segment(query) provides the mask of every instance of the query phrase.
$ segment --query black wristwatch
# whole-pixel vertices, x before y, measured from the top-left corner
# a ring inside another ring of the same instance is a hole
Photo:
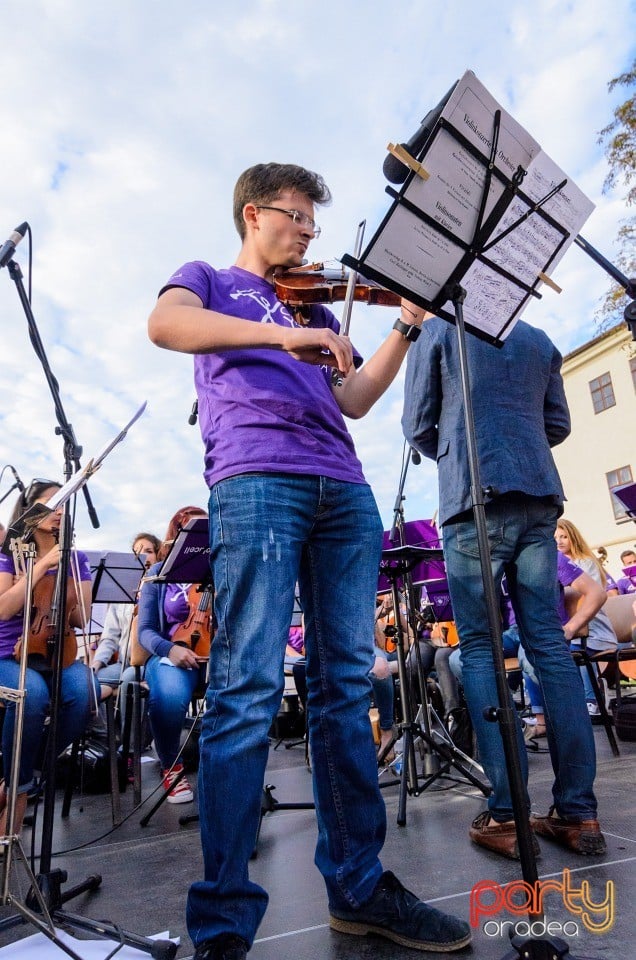
[[[393,325],[393,329],[398,331],[408,342],[415,342],[421,334],[421,328],[417,325],[404,323],[399,317]]]

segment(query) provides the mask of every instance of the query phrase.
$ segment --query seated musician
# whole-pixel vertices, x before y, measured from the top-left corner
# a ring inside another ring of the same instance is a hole
[[[560,555],[568,560],[580,571],[586,574],[606,591],[607,576],[601,564],[591,550],[580,531],[571,521],[562,517],[558,520],[555,535],[555,540]],[[619,642],[606,612],[598,608],[594,615],[585,625],[587,629],[587,646],[590,651],[614,650]],[[599,716],[600,712],[587,670],[582,666],[581,671],[589,715],[593,718]],[[559,577],[564,586],[570,586],[572,582],[561,575],[566,566],[561,562],[559,568]],[[571,637],[571,648],[575,650],[581,647],[580,639]]]
[[[374,629],[374,663],[369,674],[373,690],[373,696],[378,712],[380,738],[378,753],[380,763],[389,764],[394,760],[395,752],[387,749],[394,738],[395,701],[393,679],[397,674],[398,670],[396,646],[395,613],[391,593],[380,594],[377,600]],[[408,627],[405,610],[402,606],[400,610],[401,625],[404,632],[404,644],[408,648]]]
[[[121,713],[121,724],[124,725],[127,687],[135,678],[135,669],[130,664],[131,647],[130,640],[131,625],[136,605],[132,603],[110,603],[107,608],[100,641],[96,649],[91,666],[100,684],[119,684],[118,702]],[[141,531],[132,541],[132,549],[136,556],[141,557],[145,571],[156,562],[161,543],[158,537]]]
[[[623,569],[623,576],[616,581],[617,590],[620,595],[636,593],[636,576],[628,574],[629,571],[636,567],[636,551],[632,549],[625,549],[620,555],[621,565]]]
[[[60,551],[58,539],[63,510],[58,509],[46,516],[30,535],[36,547],[36,556],[33,571],[33,607],[25,685],[23,740],[19,772],[15,830],[19,832],[26,807],[28,791],[33,780],[35,762],[39,755],[50,703],[52,674],[52,641],[56,631],[51,615]],[[91,573],[86,554],[72,550],[69,565],[64,656],[58,717],[56,752],[59,752],[82,734],[97,703],[96,686],[89,667],[77,658],[77,643],[73,627],[84,627],[90,618],[91,598]],[[16,572],[13,557],[0,553],[0,686],[18,689],[20,664],[16,658],[16,648],[23,632],[23,617],[25,601],[25,576]],[[6,832],[6,789],[10,778],[16,705],[8,701],[2,737],[5,782],[0,787],[0,836]],[[9,525],[10,529],[22,514],[36,503],[46,504],[61,485],[49,480],[33,480],[27,489],[18,496]]]
[[[139,643],[150,655],[144,672],[149,689],[148,705],[150,726],[161,767],[164,789],[169,791],[167,801],[174,804],[191,802],[194,798],[192,788],[185,777],[180,777],[184,766],[178,760],[181,735],[189,704],[196,690],[204,685],[208,658],[197,646],[197,652],[189,645],[188,636],[178,629],[189,621],[192,603],[196,604],[202,594],[190,590],[191,584],[158,582],[148,579],[143,581],[139,599],[138,628]],[[150,567],[147,574],[149,578],[158,573],[177,535],[190,518],[207,516],[206,512],[199,507],[185,507],[178,511],[171,520],[158,556],[160,562]],[[209,635],[209,610],[206,627]]]

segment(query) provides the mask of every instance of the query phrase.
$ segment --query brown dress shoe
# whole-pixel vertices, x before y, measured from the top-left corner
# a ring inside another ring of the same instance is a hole
[[[558,817],[554,805],[546,816],[531,816],[530,821],[532,827],[539,835],[581,855],[600,855],[606,853],[606,842],[597,819],[588,819],[577,822],[567,821]]]
[[[489,811],[484,811],[474,820],[469,831],[469,838],[476,844],[488,850],[511,859],[519,860],[519,853],[515,822],[511,821],[500,823],[491,818]],[[533,837],[533,848],[535,857],[540,857],[540,849],[535,837]]]

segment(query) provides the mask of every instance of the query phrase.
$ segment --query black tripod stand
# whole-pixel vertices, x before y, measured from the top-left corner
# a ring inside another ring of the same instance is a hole
[[[492,570],[485,510],[485,498],[481,484],[472,401],[466,352],[463,306],[466,292],[459,284],[453,284],[446,292],[454,307],[460,368],[468,460],[470,472],[472,505],[488,619],[497,691],[498,705],[489,706],[486,718],[499,724],[509,782],[522,874],[525,882],[534,888],[539,880],[525,795],[525,786],[516,737],[516,713],[506,675],[498,600]],[[513,947],[503,960],[516,960],[520,957],[529,960],[557,960],[568,955],[569,948],[566,942],[549,935],[541,938],[516,936],[511,939]],[[543,921],[543,913],[533,915],[533,920]]]
[[[72,530],[68,501],[65,506],[60,539],[61,548],[58,577],[63,587],[60,592],[52,667],[50,710],[49,746],[43,775],[45,779],[40,861],[40,872],[36,878],[37,890],[32,889],[27,896],[27,906],[35,912],[43,912],[46,917],[49,937],[68,954],[78,960],[82,959],[57,938],[52,923],[57,922],[65,926],[93,932],[97,936],[128,944],[149,953],[157,960],[172,960],[178,947],[170,941],[156,941],[123,931],[114,924],[99,922],[63,911],[63,904],[84,892],[96,890],[101,883],[101,876],[96,874],[63,893],[62,886],[67,881],[67,872],[60,869],[51,870],[55,799],[55,747],[57,736],[60,699],[64,635],[66,619],[66,585],[69,571]],[[74,465],[79,472],[82,449],[77,443],[72,426],[65,415],[60,396],[59,385],[51,370],[22,280],[22,273],[18,264],[11,258],[6,264],[14,282],[27,319],[30,339],[43,368],[53,399],[58,425],[55,432],[63,438],[65,481],[71,480]],[[24,912],[7,918],[0,923],[0,931],[27,921],[30,917]],[[93,527],[100,526],[85,486],[84,491]]]
[[[400,583],[404,584],[411,569],[423,560],[440,559],[443,551],[429,548],[406,545],[382,551],[382,571],[389,580],[395,612],[396,649],[400,686],[401,716],[397,736],[402,738],[403,745],[397,823],[402,827],[406,822],[406,803],[407,793],[416,796],[453,768],[462,776],[488,796],[491,789],[470,770],[471,759],[457,749],[451,740],[436,738],[433,734],[430,722],[431,712],[426,685],[419,658],[419,646],[416,638],[413,648],[421,702],[421,712],[415,713],[404,648],[404,634],[401,621],[399,587]],[[421,776],[417,771],[415,746],[418,739],[430,756],[442,761],[434,770],[431,765]],[[407,587],[407,618],[411,608],[410,591]]]

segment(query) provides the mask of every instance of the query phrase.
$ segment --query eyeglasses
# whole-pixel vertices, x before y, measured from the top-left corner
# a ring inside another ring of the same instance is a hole
[[[283,213],[289,217],[293,222],[302,226],[307,226],[313,234],[314,238],[318,238],[321,233],[321,229],[312,218],[303,212],[295,209],[285,209],[273,206],[259,204],[255,206],[259,209],[263,209],[277,211]]]

